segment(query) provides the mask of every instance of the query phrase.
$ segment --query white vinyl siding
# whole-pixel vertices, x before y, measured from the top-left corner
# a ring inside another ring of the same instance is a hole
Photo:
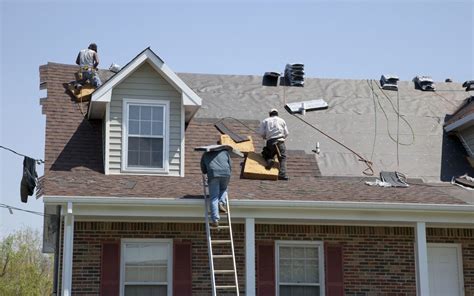
[[[122,150],[122,141],[123,137],[122,133],[123,117],[123,101],[126,97],[127,100],[165,101],[169,101],[169,124],[168,128],[169,134],[168,161],[169,165],[167,175],[179,176],[185,173],[181,171],[181,122],[182,118],[181,95],[147,63],[145,63],[113,89],[110,107],[110,115],[109,128],[110,132],[109,143],[109,174],[116,174],[125,173],[121,170],[123,161]]]
[[[277,241],[276,246],[276,273],[277,295],[282,296],[302,295],[306,296],[315,296],[324,295],[324,273],[323,250],[323,246],[321,242],[296,241]]]

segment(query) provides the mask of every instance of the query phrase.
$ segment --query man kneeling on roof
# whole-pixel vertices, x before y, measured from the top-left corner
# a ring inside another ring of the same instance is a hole
[[[221,150],[217,151],[212,151],[204,153],[201,159],[201,163],[200,164],[202,173],[207,174],[210,202],[211,219],[212,221],[211,226],[216,227],[218,226],[218,222],[220,218],[219,211],[225,213],[227,212],[227,189],[231,174],[232,167],[229,152],[226,150]]]
[[[99,64],[99,59],[97,51],[97,46],[95,43],[91,43],[88,48],[80,51],[76,59],[76,64],[80,66],[80,71],[81,79],[76,82],[76,88],[80,88],[89,81],[96,89],[102,84],[97,71],[97,67]]]
[[[282,118],[278,117],[278,110],[273,108],[269,113],[269,117],[263,120],[260,125],[259,129],[259,133],[266,141],[266,145],[263,149],[262,154],[267,163],[266,169],[270,169],[274,164],[274,156],[277,155],[280,165],[278,178],[281,180],[288,180],[289,178],[286,171],[286,157],[287,159],[286,151],[285,140],[289,134],[286,123]]]

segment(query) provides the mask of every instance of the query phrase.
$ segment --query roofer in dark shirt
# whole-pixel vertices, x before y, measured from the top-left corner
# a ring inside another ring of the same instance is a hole
[[[218,222],[220,218],[219,211],[223,212],[227,212],[227,187],[230,179],[232,167],[229,152],[226,150],[220,150],[218,151],[212,151],[204,153],[201,159],[201,163],[200,164],[202,173],[207,174],[208,180],[209,196],[211,201],[210,203],[211,219],[212,221],[211,226],[216,227],[218,226]]]

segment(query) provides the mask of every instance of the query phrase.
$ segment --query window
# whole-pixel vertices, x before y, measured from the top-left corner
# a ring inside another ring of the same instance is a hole
[[[318,242],[305,242],[281,241],[276,243],[277,249],[277,274],[277,287],[279,296],[315,296],[324,295],[324,269],[322,243]]]
[[[121,295],[128,296],[146,296],[151,295],[162,296],[171,295],[171,257],[171,240],[128,240],[122,242],[121,279]]]
[[[124,100],[124,145],[123,154],[125,162],[124,170],[141,171],[167,171],[167,115],[170,103],[161,101],[144,101]]]

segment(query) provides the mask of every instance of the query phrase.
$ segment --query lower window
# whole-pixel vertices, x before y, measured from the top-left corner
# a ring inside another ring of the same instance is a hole
[[[281,241],[277,243],[277,287],[279,296],[306,296],[323,295],[324,291],[322,286],[323,280],[323,261],[322,243],[316,242],[305,242]]]
[[[171,295],[171,241],[167,240],[124,240],[122,243],[122,264],[121,269],[122,287],[122,295],[129,296],[162,296]]]

